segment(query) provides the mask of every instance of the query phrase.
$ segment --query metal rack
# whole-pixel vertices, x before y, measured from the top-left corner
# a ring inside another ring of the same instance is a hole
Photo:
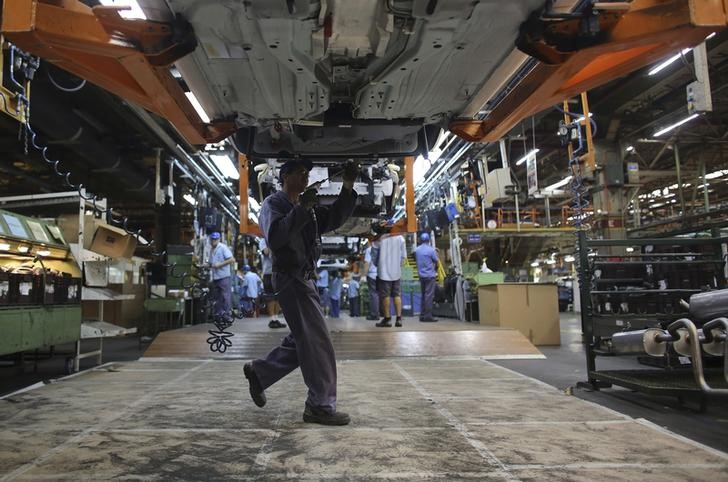
[[[691,295],[705,291],[725,288],[728,271],[726,256],[728,238],[676,238],[609,240],[589,240],[583,230],[578,235],[580,292],[582,330],[586,356],[588,380],[576,386],[596,390],[616,385],[650,394],[697,398],[704,410],[706,393],[728,393],[728,361],[724,362],[723,369],[703,368],[706,358],[701,350],[696,329],[694,346],[690,345],[689,356],[681,356],[672,345],[680,341],[678,330],[694,329],[686,302]],[[597,370],[597,357],[617,355],[613,343],[614,335],[653,329],[664,344],[663,369],[625,370]],[[598,253],[599,249],[610,251],[611,254]],[[682,334],[683,339],[692,335]],[[635,251],[625,252],[628,247]]]
[[[107,203],[106,199],[97,199],[93,201],[83,198],[86,194],[85,190],[77,191],[4,197],[0,198],[0,207],[13,209],[34,211],[38,208],[58,207],[61,212],[69,211],[69,206],[79,214],[78,242],[69,242],[68,247],[77,265],[83,271],[85,263],[88,266],[106,264],[111,258],[94,252],[84,248],[84,239],[87,234],[84,229],[84,217],[87,209],[99,208],[106,211]],[[67,372],[78,371],[80,359],[95,356],[99,365],[102,361],[103,349],[103,338],[136,333],[137,328],[123,328],[104,321],[104,301],[118,301],[135,299],[135,295],[122,294],[106,288],[82,286],[81,291],[81,301],[92,302],[98,302],[98,320],[81,320],[80,308],[77,315],[80,325],[80,331],[75,338],[75,355],[67,359]],[[85,353],[81,353],[81,342],[85,339],[98,339],[98,349]]]

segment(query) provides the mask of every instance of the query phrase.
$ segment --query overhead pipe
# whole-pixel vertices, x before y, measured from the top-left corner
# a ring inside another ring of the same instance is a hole
[[[147,178],[141,173],[119,162],[121,154],[109,144],[99,142],[95,137],[89,133],[89,129],[79,117],[73,113],[72,108],[69,104],[61,100],[62,95],[53,95],[41,84],[33,88],[31,107],[31,117],[33,126],[44,133],[51,147],[54,141],[65,139],[72,140],[66,147],[103,172],[122,174],[117,176],[121,182],[130,187],[141,189],[148,186]]]
[[[197,162],[178,144],[156,122],[147,111],[135,105],[129,104],[129,107],[139,118],[163,143],[169,150],[177,154],[182,164],[188,167],[203,184],[207,187],[210,192],[214,194],[226,214],[236,222],[239,223],[239,216],[232,214],[236,212],[236,207],[225,194],[221,190],[218,185],[212,182],[209,175],[203,171]]]

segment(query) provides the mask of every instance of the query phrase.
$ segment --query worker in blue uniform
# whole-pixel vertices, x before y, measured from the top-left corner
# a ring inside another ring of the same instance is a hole
[[[231,312],[232,278],[233,271],[232,266],[235,262],[233,255],[228,246],[221,242],[221,234],[218,232],[213,232],[209,235],[211,248],[209,261],[209,265],[211,269],[213,306],[213,315],[218,318],[221,317],[229,317]]]
[[[265,358],[257,359],[244,365],[244,374],[248,380],[251,397],[257,406],[262,407],[266,402],[265,390],[299,366],[308,389],[308,394],[303,415],[304,422],[332,425],[344,425],[350,423],[349,415],[337,410],[336,401],[337,376],[335,354],[319,300],[315,270],[321,250],[320,234],[339,228],[353,212],[358,197],[353,188],[359,170],[355,163],[348,163],[343,172],[343,187],[336,201],[330,206],[317,206],[317,193],[315,189],[307,189],[309,172],[312,167],[311,161],[293,160],[283,164],[279,174],[283,189],[264,199],[260,215],[260,226],[272,254],[273,264],[273,281],[283,313],[291,331]]]
[[[438,320],[433,317],[433,305],[436,283],[435,279],[438,262],[438,256],[436,251],[430,244],[430,235],[427,233],[422,233],[420,237],[420,244],[415,251],[415,258],[421,286],[421,308],[420,322],[434,322]]]

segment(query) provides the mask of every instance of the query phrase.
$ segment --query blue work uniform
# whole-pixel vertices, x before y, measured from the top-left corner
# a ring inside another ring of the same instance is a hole
[[[369,319],[377,319],[380,313],[379,302],[379,296],[377,286],[377,265],[372,259],[372,253],[373,245],[379,245],[377,240],[373,244],[366,248],[364,255],[365,257],[365,261],[368,265],[367,279],[366,277],[369,296]]]
[[[422,243],[415,251],[415,258],[419,276],[421,287],[422,307],[420,316],[420,320],[425,321],[433,320],[433,303],[436,284],[435,280],[438,261],[438,257],[436,251],[430,244]]]
[[[213,312],[215,316],[223,316],[231,311],[232,273],[232,266],[228,264],[220,268],[213,268],[211,271],[213,286]],[[233,255],[230,249],[220,241],[217,246],[211,250],[210,261],[211,265],[221,263],[233,257]]]
[[[307,406],[331,413],[336,412],[336,394],[337,378],[335,354],[319,301],[318,292],[314,281],[316,264],[321,252],[320,241],[321,234],[340,227],[352,213],[356,204],[357,194],[352,190],[343,189],[332,205],[315,207],[312,211],[304,209],[300,204],[293,204],[285,192],[277,192],[266,198],[262,206],[260,216],[260,226],[271,251],[273,263],[273,284],[279,295],[279,303],[291,332],[265,358],[253,360],[253,368],[262,388],[266,389],[299,366],[308,389]]]
[[[359,290],[360,286],[358,281],[352,278],[349,282],[348,289],[348,294],[350,309],[350,315],[353,317],[359,316]]]
[[[331,307],[331,316],[334,318],[339,318],[340,314],[340,302],[343,283],[342,279],[339,277],[334,277],[330,283],[329,295]]]

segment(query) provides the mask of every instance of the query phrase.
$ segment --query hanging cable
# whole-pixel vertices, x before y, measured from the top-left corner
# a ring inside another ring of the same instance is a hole
[[[72,172],[62,169],[60,159],[52,159],[48,153],[48,146],[41,144],[36,133],[30,123],[30,102],[24,85],[16,81],[14,75],[14,70],[15,61],[10,63],[9,77],[19,89],[17,96],[19,110],[21,105],[26,109],[25,122],[20,126],[19,138],[23,143],[26,155],[29,145],[39,152],[42,159],[49,165],[56,176],[63,179],[63,183],[69,188],[78,192],[79,197],[91,204],[94,215],[106,215],[109,223],[121,228],[129,235],[133,236],[141,246],[152,249],[151,256],[155,258],[161,258],[166,256],[166,251],[158,252],[154,250],[155,243],[153,239],[148,241],[142,237],[141,229],[134,231],[130,230],[128,217],[114,212],[111,207],[102,208],[97,204],[103,199],[94,194],[86,192],[83,183],[74,183],[71,178]],[[211,350],[223,353],[232,343],[229,338],[235,335],[225,330],[233,324],[234,318],[226,314],[222,316],[217,316],[212,320],[218,331],[209,330],[211,337],[207,339]],[[203,292],[202,287],[205,277],[185,272],[176,274],[177,263],[168,264],[162,263],[168,276],[182,280],[181,285],[186,289]],[[69,91],[55,83],[49,74],[49,79],[54,85],[62,90]],[[70,91],[76,91],[83,87],[85,80],[81,85]],[[11,47],[11,55],[16,55],[16,48]],[[193,280],[191,284],[184,283],[189,279]]]

